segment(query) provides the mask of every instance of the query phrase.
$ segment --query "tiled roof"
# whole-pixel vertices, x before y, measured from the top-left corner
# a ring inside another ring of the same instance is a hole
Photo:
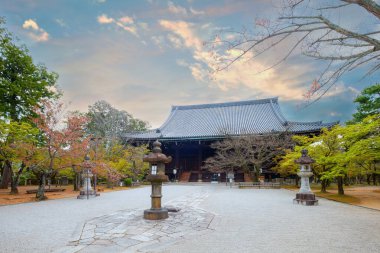
[[[222,138],[227,135],[258,134],[262,134],[274,132],[290,131],[295,133],[302,132],[313,132],[318,131],[324,127],[331,127],[339,122],[325,123],[319,122],[295,122],[287,121],[282,114],[279,106],[277,98],[264,99],[223,103],[180,106],[172,106],[171,113],[166,121],[160,128],[144,132],[127,134],[125,138],[132,139],[149,140],[158,139],[162,140],[169,139],[175,140],[184,139],[213,139]]]

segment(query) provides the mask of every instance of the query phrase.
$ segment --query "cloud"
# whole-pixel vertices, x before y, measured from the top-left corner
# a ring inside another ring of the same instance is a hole
[[[123,16],[125,17],[121,17],[119,20],[121,23],[126,24],[133,24],[134,22],[133,18],[128,16]]]
[[[27,19],[29,20],[25,20],[22,26],[23,28],[24,29],[29,31],[28,34],[30,38],[38,42],[44,42],[49,40],[49,35],[44,29],[40,28],[36,21],[35,21],[31,19]]]
[[[112,18],[109,18],[107,15],[103,14],[102,15],[97,17],[98,22],[101,24],[109,24],[114,22],[116,21]]]
[[[118,19],[113,18],[109,17],[105,14],[103,14],[97,17],[98,24],[99,23],[103,25],[104,24],[114,24],[126,31],[130,33],[131,33],[137,37],[139,37],[135,23],[134,19],[132,17],[126,16],[121,17]]]
[[[194,15],[203,15],[206,13],[204,11],[200,11],[196,10],[191,7],[190,10],[190,12]]]
[[[191,7],[188,9],[187,9],[184,7],[179,5],[175,5],[172,1],[169,1],[168,4],[168,10],[169,12],[179,16],[185,17],[190,16],[196,16],[203,15],[206,13],[203,11],[199,10],[195,10],[195,9]]]
[[[187,15],[187,11],[186,8],[183,7],[178,5],[175,5],[173,2],[169,1],[168,4],[168,8],[169,12],[170,12],[174,14],[186,16]]]
[[[167,37],[174,48],[186,48],[191,50],[194,62],[186,64],[195,80],[199,82],[207,83],[209,87],[215,87],[224,92],[243,88],[247,88],[258,97],[268,97],[279,96],[284,100],[303,100],[302,94],[306,93],[306,88],[302,82],[300,76],[310,71],[309,66],[300,64],[296,64],[286,68],[286,73],[282,70],[277,70],[273,68],[269,68],[268,70],[258,74],[262,70],[267,69],[269,65],[264,62],[266,61],[252,60],[252,53],[247,53],[244,58],[236,62],[227,70],[211,74],[210,70],[214,69],[215,58],[223,57],[232,58],[240,53],[236,50],[229,50],[222,52],[213,51],[204,47],[202,40],[198,34],[199,32],[195,26],[191,23],[183,21],[178,21],[160,20],[159,23],[165,30],[169,31]],[[183,62],[177,60],[177,64],[184,66]],[[295,76],[289,80],[289,76]],[[198,26],[201,31],[201,26]]]
[[[39,26],[38,25],[34,20],[30,19],[29,19],[25,21],[22,27],[25,29],[29,29],[30,28],[34,30],[39,30]]]
[[[163,28],[175,34],[180,38],[182,39],[185,46],[189,48],[193,48],[197,50],[201,50],[202,46],[202,42],[196,34],[194,33],[193,28],[193,24],[183,21],[178,21],[160,20],[159,23]]]
[[[172,44],[175,48],[181,48],[183,46],[183,42],[182,42],[181,38],[180,38],[177,36],[172,34],[168,34],[167,37],[168,39]]]
[[[55,19],[55,21],[59,26],[63,27],[67,27],[67,25],[64,21],[63,19]]]
[[[149,31],[149,27],[148,23],[143,22],[139,22],[138,24],[143,30],[148,31]]]
[[[151,39],[155,45],[159,47],[161,49],[162,49],[165,43],[165,40],[163,36],[152,36]]]

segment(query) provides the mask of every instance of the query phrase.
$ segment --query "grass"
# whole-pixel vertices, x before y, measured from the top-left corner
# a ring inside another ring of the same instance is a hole
[[[318,197],[349,204],[368,207],[380,210],[379,199],[380,201],[380,189],[376,188],[373,190],[366,185],[358,185],[344,186],[345,194],[341,195],[337,194],[337,184],[331,184],[327,189],[326,193],[321,193],[321,186],[318,184],[311,184],[311,188],[314,193]],[[283,185],[282,188],[294,191],[298,191],[299,187],[292,185]],[[374,187],[373,185],[369,187]]]
[[[360,199],[356,197],[349,195],[341,195],[334,193],[328,192],[324,193],[320,192],[315,192],[316,196],[340,202],[350,204],[358,204],[360,203]]]

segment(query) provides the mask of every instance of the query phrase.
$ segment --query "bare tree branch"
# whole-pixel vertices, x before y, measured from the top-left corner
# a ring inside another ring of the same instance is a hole
[[[278,66],[300,49],[304,55],[320,60],[324,60],[328,62],[327,67],[320,75],[317,79],[320,84],[318,89],[308,93],[313,95],[313,99],[317,100],[324,94],[347,72],[366,65],[379,61],[380,41],[377,36],[380,32],[376,26],[368,27],[368,30],[362,32],[347,28],[332,19],[328,19],[324,11],[334,12],[336,9],[350,5],[353,6],[359,6],[373,15],[376,19],[380,20],[380,6],[373,1],[369,0],[342,0],[342,4],[335,5],[317,8],[308,5],[313,1],[295,0],[287,0],[289,12],[284,12],[285,14],[279,17],[276,22],[272,23],[266,20],[257,20],[257,25],[262,31],[258,30],[252,34],[248,34],[246,30],[242,31],[239,38],[232,41],[221,39],[215,43],[213,48],[218,50],[215,56],[217,66],[214,69],[216,72],[226,70],[236,62],[245,59],[252,60],[269,52],[271,49],[289,41],[292,43],[283,53],[280,59],[271,64],[263,70],[255,73],[259,74],[270,69]],[[379,63],[375,63],[365,75],[370,75],[379,70]],[[229,54],[230,50],[237,50],[238,54]],[[364,20],[364,17],[359,19]]]
[[[369,0],[342,0],[342,1],[353,4],[356,4],[362,7],[368,11],[370,13],[374,15],[378,18],[380,19],[380,7],[375,1]]]

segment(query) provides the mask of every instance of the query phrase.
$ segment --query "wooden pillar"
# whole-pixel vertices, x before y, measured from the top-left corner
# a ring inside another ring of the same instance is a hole
[[[179,157],[180,155],[178,143],[176,141],[175,146],[175,163],[174,165],[177,171],[177,175],[174,175],[175,179],[179,180],[181,176],[182,172],[181,170],[180,172],[180,157]]]
[[[175,166],[178,170],[180,165],[179,164],[180,159],[179,155],[180,157],[179,147],[177,143],[176,141],[175,150]]]
[[[198,153],[198,182],[202,182],[202,175],[201,171],[202,161],[202,147],[200,142],[199,140]]]

